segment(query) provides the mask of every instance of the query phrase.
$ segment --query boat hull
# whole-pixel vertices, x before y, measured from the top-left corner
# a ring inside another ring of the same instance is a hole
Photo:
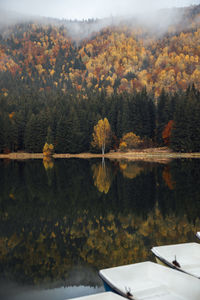
[[[143,262],[145,263],[140,263],[101,270],[99,273],[99,275],[104,282],[105,290],[114,292],[128,299],[147,300],[167,300],[200,300],[200,289],[199,280],[182,272],[177,272],[174,270],[159,265],[151,262]]]
[[[200,244],[196,243],[184,243],[182,244],[169,245],[163,246],[153,247],[151,250],[155,257],[157,262],[162,264],[171,268],[187,274],[191,276],[195,277],[199,279],[200,277],[200,263],[199,265],[200,257]]]
[[[79,297],[80,298],[67,299],[70,300],[76,300],[74,299],[79,300],[123,300],[123,298],[118,295],[115,294],[111,292],[105,292],[103,293],[95,294],[87,296]]]
[[[99,275],[103,282],[105,291],[107,292],[111,292],[113,293],[127,298],[125,294],[121,292],[117,288],[113,286],[105,280],[101,274],[99,272]]]
[[[108,292],[114,292],[116,291],[112,288],[102,279],[104,286],[105,291]]]

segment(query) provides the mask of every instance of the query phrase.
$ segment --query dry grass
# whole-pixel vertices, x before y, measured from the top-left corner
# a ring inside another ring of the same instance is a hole
[[[4,154],[0,154],[0,158],[5,159],[19,160],[34,159],[43,159],[43,154],[41,153],[24,153],[18,152],[20,153],[14,153]]]
[[[173,152],[169,149],[165,147],[160,147],[162,148],[150,148],[141,150],[137,150],[125,152],[110,152],[105,154],[104,158],[115,159],[139,160],[152,161],[158,161],[156,162],[162,161],[162,162],[177,158],[200,158],[200,153],[181,153]],[[0,154],[0,158],[5,159],[15,159],[19,160],[34,159],[43,159],[43,154],[41,153],[23,153],[18,153]],[[80,158],[85,159],[100,158],[104,157],[100,154],[85,153],[82,153],[78,154],[54,154],[53,157],[56,158]]]

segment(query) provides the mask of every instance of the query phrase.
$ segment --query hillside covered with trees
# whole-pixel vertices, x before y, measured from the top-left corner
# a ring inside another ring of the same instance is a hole
[[[1,27],[0,44],[0,153],[7,153],[13,151],[41,152],[47,139],[54,145],[55,151],[63,153],[67,152],[74,153],[94,150],[91,145],[94,128],[100,119],[107,118],[112,132],[108,149],[117,149],[122,141],[125,134],[132,132],[139,137],[143,145],[168,145],[176,151],[197,152],[200,148],[199,136],[200,128],[199,114],[200,110],[199,92],[200,85],[200,5],[184,9],[180,9],[181,17],[178,21],[174,20],[164,32],[158,32],[133,20],[114,22],[97,32],[89,32],[88,37],[73,37],[71,28],[78,25],[81,30],[98,27],[100,20],[53,22],[27,22]]]

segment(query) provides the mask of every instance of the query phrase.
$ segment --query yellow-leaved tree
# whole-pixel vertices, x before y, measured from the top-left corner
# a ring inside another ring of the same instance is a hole
[[[43,155],[46,156],[52,156],[54,152],[54,148],[53,144],[49,144],[46,142],[43,148]]]
[[[142,139],[138,136],[132,132],[130,132],[128,133],[123,136],[119,147],[120,147],[120,150],[124,151],[128,149],[140,148],[138,147],[141,145],[142,141]]]
[[[102,150],[102,154],[104,155],[106,147],[110,144],[111,140],[111,128],[109,122],[107,118],[106,118],[99,120],[96,126],[94,126],[94,131],[92,135],[93,139],[93,140],[91,143],[92,147],[97,148]]]

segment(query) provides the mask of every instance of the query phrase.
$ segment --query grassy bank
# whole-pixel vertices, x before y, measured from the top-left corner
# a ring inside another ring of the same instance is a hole
[[[173,152],[164,146],[163,148],[152,148],[140,150],[131,151],[127,152],[110,152],[105,154],[104,156],[105,158],[114,159],[141,160],[162,160],[180,158],[200,158],[200,152],[198,153],[181,153]],[[0,159],[15,159],[19,160],[34,159],[43,159],[43,156],[44,157],[42,153],[23,153],[18,153],[0,154]],[[102,158],[103,156],[102,154],[82,153],[78,154],[54,154],[53,157],[56,158],[78,158],[87,159],[98,158]]]

